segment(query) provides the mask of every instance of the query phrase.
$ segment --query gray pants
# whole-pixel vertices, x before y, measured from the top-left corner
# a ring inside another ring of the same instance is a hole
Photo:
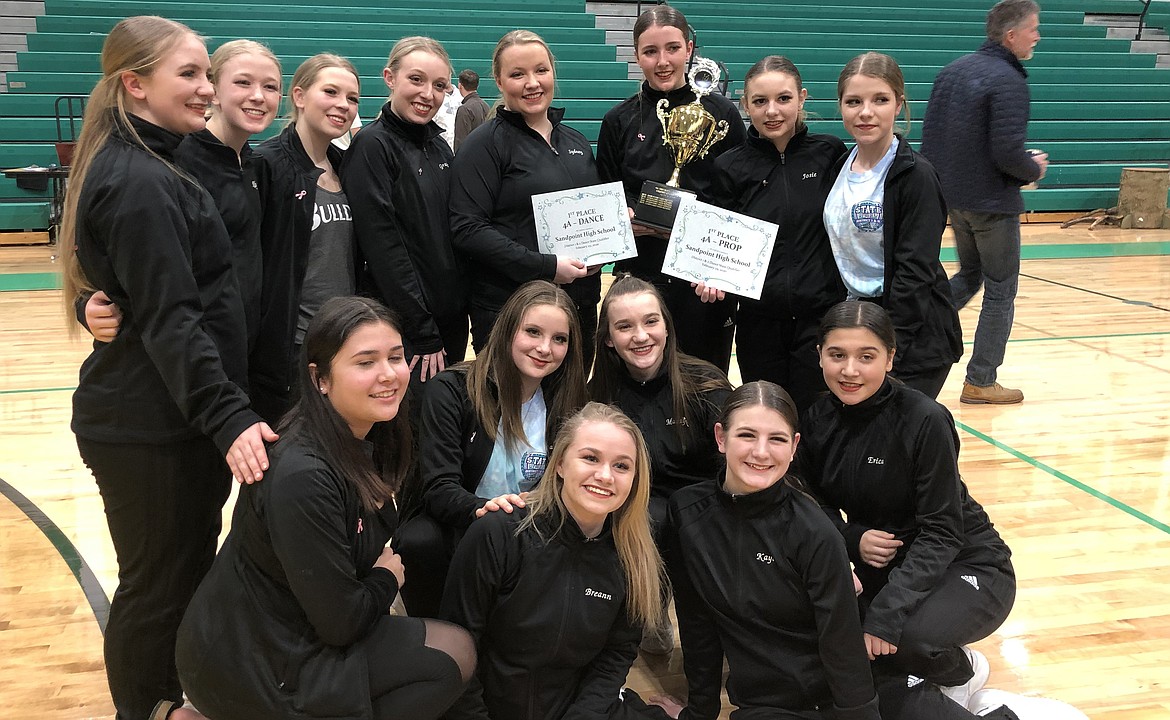
[[[1018,215],[951,210],[949,216],[955,236],[960,269],[950,280],[951,292],[956,309],[962,309],[983,286],[984,294],[973,346],[965,377],[966,382],[978,386],[989,386],[996,382],[998,366],[1002,365],[1014,318],[1014,302],[1018,289],[1021,243]]]

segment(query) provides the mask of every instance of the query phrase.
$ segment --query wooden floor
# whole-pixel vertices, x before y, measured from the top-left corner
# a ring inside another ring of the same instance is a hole
[[[1000,381],[1024,390],[1027,400],[1014,408],[959,405],[963,363],[956,367],[940,399],[954,412],[963,443],[961,466],[966,482],[1013,549],[1020,589],[1014,612],[999,632],[978,645],[993,664],[989,687],[1068,700],[1096,720],[1164,720],[1170,717],[1170,258],[1170,231],[1060,230],[1052,226],[1025,227],[1025,257],[1043,257],[1023,262],[1015,327]],[[116,568],[95,484],[79,459],[68,427],[70,395],[86,345],[65,335],[57,291],[9,289],[0,298],[0,485],[0,718],[109,718],[113,713],[105,685],[98,619],[116,583]],[[39,287],[54,269],[48,248],[0,248],[0,288]],[[628,683],[641,692],[684,692],[678,651],[668,659],[640,658]],[[961,316],[969,344],[977,315],[978,299]]]

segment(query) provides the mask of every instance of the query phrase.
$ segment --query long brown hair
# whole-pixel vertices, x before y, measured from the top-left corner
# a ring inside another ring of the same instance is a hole
[[[394,498],[411,468],[412,433],[405,400],[394,420],[375,424],[365,439],[374,447],[372,462],[363,442],[354,437],[352,430],[319,388],[318,380],[330,378],[333,361],[345,342],[361,327],[372,324],[386,324],[401,335],[402,325],[393,313],[376,301],[359,297],[337,297],[326,301],[310,321],[296,372],[299,395],[295,404],[282,419],[279,430],[283,440],[294,437],[309,441],[321,451],[327,463],[356,488],[364,509],[373,510]]]
[[[562,498],[564,480],[556,470],[563,460],[578,431],[587,423],[609,423],[627,432],[636,446],[635,472],[629,496],[620,508],[611,514],[611,532],[626,579],[627,597],[627,614],[631,624],[653,627],[660,623],[663,612],[661,588],[665,581],[662,562],[652,536],[648,508],[650,493],[650,460],[644,439],[633,421],[615,407],[591,401],[566,421],[557,436],[543,477],[525,501],[530,512],[517,528],[517,534],[529,528],[540,534],[539,519],[550,518],[558,530],[571,516]]]
[[[767,381],[754,381],[743,385],[733,391],[726,400],[718,421],[725,433],[730,433],[732,417],[739,410],[752,407],[761,406],[777,413],[789,425],[794,437],[799,431],[799,413],[792,398],[780,385]],[[786,475],[778,480],[803,493],[808,494],[804,484],[794,473],[795,464],[793,464]]]
[[[795,82],[798,98],[803,88],[802,77],[798,68],[791,60],[784,56],[778,55],[771,55],[763,58],[752,65],[745,74],[744,87],[741,103],[746,111],[749,100],[749,83],[758,76],[771,72],[778,72],[790,76]],[[803,130],[806,126],[807,115],[803,105],[800,110],[794,127],[796,132]]]
[[[706,393],[718,389],[731,389],[731,385],[724,374],[709,363],[678,351],[674,321],[658,290],[652,284],[630,275],[621,277],[612,283],[602,302],[596,336],[593,374],[588,386],[590,398],[603,403],[616,402],[623,381],[629,374],[622,359],[609,343],[612,338],[609,317],[610,309],[615,299],[633,295],[648,294],[654,297],[659,307],[667,332],[663,355],[663,367],[668,374],[672,397],[674,427],[684,448],[700,434],[707,434],[711,429],[695,427],[682,420],[703,403],[708,403]]]
[[[523,402],[520,373],[512,358],[512,344],[527,311],[534,306],[547,305],[561,309],[567,317],[569,328],[569,342],[564,361],[541,383],[547,405],[547,427],[552,431],[586,402],[583,366],[582,333],[574,304],[565,291],[550,282],[539,280],[524,284],[509,298],[498,316],[481,353],[466,365],[468,395],[484,431],[495,442],[497,427],[502,430],[506,444],[513,447],[518,440],[527,441],[521,416]]]
[[[910,132],[912,119],[909,102],[907,97],[904,76],[896,60],[888,55],[876,52],[868,52],[854,57],[845,66],[839,76],[837,84],[837,97],[839,104],[843,98],[848,81],[859,74],[881,80],[890,86],[905,115],[905,127],[901,129],[906,133]]]
[[[79,199],[82,193],[92,161],[116,129],[133,142],[151,154],[130,122],[127,111],[126,90],[121,78],[123,73],[132,72],[143,77],[150,76],[159,62],[185,37],[193,36],[203,40],[184,24],[156,16],[137,16],[124,19],[116,24],[104,41],[101,53],[102,76],[91,92],[87,102],[82,127],[73,156],[65,198],[60,236],[64,309],[70,333],[77,333],[74,304],[84,292],[95,289],[85,275],[76,256]]]

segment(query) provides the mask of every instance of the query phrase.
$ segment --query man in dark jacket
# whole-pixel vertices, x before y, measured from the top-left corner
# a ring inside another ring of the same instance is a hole
[[[976,52],[957,59],[942,70],[935,79],[924,120],[922,150],[938,171],[956,240],[960,271],[949,281],[956,308],[963,308],[983,285],[984,295],[973,347],[960,400],[965,403],[1013,404],[1023,401],[1023,392],[999,385],[996,369],[1002,364],[1014,316],[1014,301],[1018,285],[1020,250],[1019,214],[1025,211],[1020,188],[1043,177],[1048,164],[1046,153],[1032,154],[1025,148],[1030,99],[1023,61],[1030,59],[1039,40],[1039,5],[1032,0],[1001,0],[989,11],[986,22],[987,40]]]
[[[477,93],[479,82],[479,75],[472,70],[466,69],[459,74],[458,81],[459,91],[463,97],[462,104],[456,112],[454,138],[454,150],[458,149],[462,141],[473,130],[483,123],[489,111],[489,106]]]

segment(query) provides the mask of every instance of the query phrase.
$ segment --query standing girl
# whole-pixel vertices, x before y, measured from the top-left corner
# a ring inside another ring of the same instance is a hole
[[[895,131],[895,121],[904,108],[909,125],[909,110],[902,71],[890,56],[871,52],[853,58],[841,72],[836,89],[845,128],[857,143],[851,152],[840,160],[835,182],[824,207],[824,221],[849,298],[875,301],[887,310],[896,328],[898,353],[892,373],[906,384],[936,398],[952,366],[962,354],[961,330],[946,276],[939,259],[941,239],[948,216],[935,169]]]
[[[455,161],[455,175],[451,199],[451,221],[456,247],[476,263],[471,283],[470,310],[472,341],[477,353],[484,347],[504,303],[521,284],[539,278],[563,285],[576,306],[580,326],[585,335],[585,367],[591,365],[592,341],[596,325],[596,310],[600,295],[600,278],[579,260],[539,252],[531,199],[532,195],[598,184],[598,175],[591,145],[581,133],[562,123],[564,109],[552,107],[555,79],[555,58],[546,43],[537,35],[523,29],[507,33],[496,46],[492,61],[493,75],[503,97],[494,117],[466,138]]]
[[[446,719],[547,720],[632,717],[636,695],[627,691],[625,703],[620,692],[635,657],[640,626],[658,622],[661,566],[648,526],[649,462],[645,446],[635,425],[613,407],[591,402],[566,422],[557,439],[540,483],[530,495],[527,508],[511,514],[495,513],[473,524],[456,552],[443,603],[443,617],[467,628],[476,639],[481,663],[477,677]]]
[[[954,714],[987,679],[987,660],[965,645],[987,637],[1003,623],[1015,602],[1016,582],[1008,548],[977,501],[970,496],[958,472],[959,439],[948,409],[888,375],[895,365],[896,332],[886,311],[874,303],[850,301],[831,307],[822,322],[818,347],[825,380],[832,393],[815,403],[807,416],[800,452],[801,475],[831,514],[862,584],[864,642],[882,686],[883,706],[891,717],[922,718],[970,717],[970,713]],[[907,673],[928,681],[922,688],[907,683]],[[949,700],[934,689],[935,684],[948,690]]]
[[[111,692],[119,717],[141,720],[160,701],[182,699],[174,667],[175,633],[190,598],[214,557],[222,507],[230,489],[230,471],[240,479],[257,480],[268,464],[262,441],[276,437],[251,409],[241,386],[245,382],[247,345],[243,308],[232,270],[230,240],[210,195],[174,166],[175,152],[184,135],[204,129],[204,113],[213,96],[209,59],[202,39],[185,26],[160,17],[132,17],[119,22],[107,37],[102,50],[103,76],[91,94],[69,184],[63,226],[64,295],[70,315],[81,292],[101,290],[123,311],[123,329],[108,343],[98,343],[82,365],[71,419],[81,456],[98,483],[119,565],[119,578],[105,633],[105,660]]]
[[[581,332],[574,304],[563,290],[545,281],[534,281],[519,288],[502,308],[484,349],[470,362],[442,372],[426,385],[420,422],[419,457],[421,498],[406,498],[410,510],[421,506],[396,539],[411,581],[403,595],[411,615],[433,616],[437,613],[452,553],[461,537],[476,518],[497,510],[511,511],[524,505],[523,495],[535,485],[546,468],[549,447],[560,425],[585,403]]]
[[[251,394],[261,414],[274,423],[292,404],[296,361],[310,318],[327,298],[353,294],[356,284],[356,265],[351,212],[338,175],[342,153],[330,142],[347,132],[357,112],[360,88],[357,72],[349,60],[330,54],[319,54],[304,61],[294,74],[289,94],[290,122],[281,134],[256,147],[256,166],[263,211],[260,234],[263,266],[263,311],[258,345],[250,360]]]
[[[687,64],[694,50],[691,28],[682,13],[668,5],[657,5],[640,14],[632,30],[636,55],[645,78],[640,92],[611,109],[603,118],[598,140],[598,166],[602,182],[623,181],[629,206],[635,207],[646,179],[665,183],[675,169],[671,153],[663,144],[663,130],[655,109],[661,100],[668,100],[668,110],[695,101],[695,95],[687,81]],[[680,320],[678,346],[686,354],[706,360],[726,373],[729,369],[734,331],[735,299],[726,299],[707,304],[698,297],[690,283],[661,273],[669,234],[635,224],[638,257],[618,263],[617,268],[653,283],[660,291],[672,316]],[[745,126],[735,105],[723,96],[712,92],[699,101],[716,120],[725,120],[730,127],[726,137],[711,148],[707,155],[684,166],[679,177],[681,186],[698,194],[698,200],[709,201],[715,158],[726,150],[739,146],[746,138]]]
[[[739,297],[737,359],[744,382],[763,379],[783,386],[795,402],[802,413],[825,388],[816,355],[816,333],[822,314],[846,295],[821,216],[835,176],[834,165],[845,152],[844,142],[834,136],[810,133],[806,124],[804,106],[807,96],[798,68],[785,57],[772,55],[754,64],[745,75],[742,103],[751,120],[747,142],[721,155],[715,162],[713,202],[728,209],[777,224],[780,228],[768,267],[760,300]]]
[[[720,694],[725,657],[729,700],[740,709],[731,715],[772,718],[879,720],[878,702],[863,645],[852,577],[845,551],[829,519],[812,498],[800,491],[788,471],[800,442],[795,405],[780,386],[762,380],[741,386],[731,394],[714,429],[719,449],[726,457],[726,467],[716,481],[694,485],[676,492],[670,502],[668,555],[682,640],[689,697],[685,709],[671,698],[651,698],[676,718],[714,720],[721,714]]]
[[[354,137],[342,166],[342,183],[354,215],[354,229],[367,274],[361,283],[399,315],[403,322],[408,355],[414,376],[422,383],[465,357],[468,323],[461,269],[452,248],[449,211],[452,152],[434,120],[441,107],[453,72],[446,51],[436,40],[417,36],[400,39],[392,50],[382,76],[392,94],[379,115]]]
[[[346,297],[327,300],[312,320],[305,341],[304,363],[298,368],[299,399],[286,418],[280,442],[273,448],[273,465],[265,482],[245,487],[236,504],[231,531],[208,576],[193,599],[179,634],[178,663],[183,685],[193,703],[211,717],[232,720],[259,718],[356,718],[429,720],[437,717],[456,699],[475,666],[474,647],[466,632],[445,622],[387,615],[404,578],[402,563],[387,545],[397,526],[396,490],[410,469],[411,430],[407,418],[399,416],[409,377],[400,330],[391,313],[370,299]]]

